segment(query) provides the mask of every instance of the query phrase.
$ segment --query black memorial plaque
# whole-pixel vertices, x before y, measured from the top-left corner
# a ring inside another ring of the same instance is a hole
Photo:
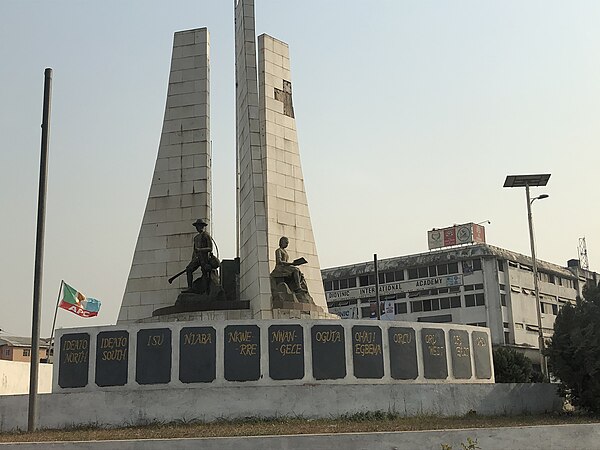
[[[454,377],[458,379],[468,379],[472,377],[471,358],[471,353],[468,332],[463,330],[450,330],[449,334],[452,365]]]
[[[391,377],[394,379],[406,380],[411,379],[416,379],[418,375],[417,355],[416,346],[415,331],[413,328],[397,327],[390,327],[388,331],[390,358]]]
[[[352,340],[354,375],[358,378],[382,378],[384,373],[382,346],[382,335],[381,328],[374,326],[357,326],[352,326]]]
[[[445,338],[444,331],[440,329],[424,328],[421,330],[422,350],[423,354],[424,374],[425,378],[430,379],[446,379],[448,375]]]
[[[179,378],[181,382],[186,383],[211,382],[216,378],[216,330],[212,327],[187,327],[182,329],[180,333]]]
[[[303,329],[301,325],[271,325],[268,332],[269,338],[269,377],[275,380],[287,380],[300,379],[304,377],[305,368],[304,363],[304,352]]]
[[[122,386],[126,384],[128,380],[129,332],[125,331],[109,331],[97,333],[96,356],[95,381],[97,385],[102,387],[111,386]]]
[[[60,347],[59,376],[58,385],[62,388],[77,388],[87,386],[88,382],[89,360],[89,353],[90,335],[87,333],[75,333],[71,334],[63,334],[60,340]]]
[[[490,358],[489,341],[489,337],[485,332],[473,331],[472,335],[473,343],[473,350],[475,365],[475,374],[477,379],[490,379],[492,375],[492,371]]]
[[[224,333],[225,343],[224,356],[224,367],[225,379],[229,381],[252,381],[257,380],[261,377],[260,362],[260,330],[258,326],[254,325],[230,325],[225,328]]]
[[[318,380],[344,378],[346,374],[345,343],[344,330],[341,325],[314,325],[311,329],[312,357],[313,373],[314,378]]]
[[[136,381],[140,384],[164,384],[171,382],[171,361],[172,357],[171,330],[167,328],[156,328],[139,330],[137,334],[136,375]]]

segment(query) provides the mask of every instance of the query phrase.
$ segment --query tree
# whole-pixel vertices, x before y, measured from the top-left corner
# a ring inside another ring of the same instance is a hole
[[[531,360],[524,355],[511,348],[503,347],[499,347],[493,350],[495,381],[498,383],[526,383],[531,381],[532,369],[532,365]]]
[[[574,406],[578,406],[593,412],[600,412],[600,286],[588,283],[583,291],[584,299],[578,298],[574,306],[568,304],[563,307],[556,318],[554,326],[554,334],[548,347],[547,352],[554,376],[560,380],[560,393],[568,398]]]

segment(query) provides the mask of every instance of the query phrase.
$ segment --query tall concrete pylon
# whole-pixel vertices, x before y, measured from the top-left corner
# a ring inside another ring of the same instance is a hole
[[[263,33],[258,39],[259,93],[259,111],[264,174],[266,183],[265,194],[267,214],[268,245],[271,269],[275,266],[275,251],[278,247],[280,236],[286,236],[290,240],[288,251],[293,258],[302,256],[309,262],[300,267],[305,277],[308,289],[316,305],[328,311],[325,297],[318,255],[314,237],[302,171],[293,103],[289,48],[287,44]]]
[[[182,270],[190,262],[193,236],[197,233],[191,223],[198,218],[211,219],[211,153],[210,138],[209,65],[210,55],[209,34],[206,28],[175,32],[168,89],[162,132],[152,182],[117,323],[133,322],[151,316],[155,309],[173,305],[186,281],[182,276],[171,285],[167,281],[170,276]]]
[[[235,12],[236,105],[236,139],[238,175],[238,231],[240,266],[240,300],[249,300],[253,317],[260,319],[272,319],[271,294],[269,272],[269,260],[267,238],[267,222],[265,202],[265,179],[259,125],[259,106],[254,11],[254,0],[234,0]]]
[[[241,263],[240,290],[242,300],[250,300],[254,318],[284,317],[272,308],[269,273],[275,266],[275,251],[278,247],[280,237],[285,236],[291,240],[288,249],[293,258],[304,256],[309,262],[301,267],[306,279],[309,291],[316,305],[328,312],[302,173],[292,98],[289,52],[288,45],[267,35],[259,36],[258,74],[253,0],[234,0],[235,10],[237,139],[239,235],[239,254]]]

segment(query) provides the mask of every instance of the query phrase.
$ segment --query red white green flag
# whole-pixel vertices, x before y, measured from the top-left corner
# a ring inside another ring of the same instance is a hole
[[[67,310],[81,317],[88,318],[97,316],[101,305],[99,300],[87,297],[72,287],[65,283],[63,284],[63,297],[59,305],[60,308]]]

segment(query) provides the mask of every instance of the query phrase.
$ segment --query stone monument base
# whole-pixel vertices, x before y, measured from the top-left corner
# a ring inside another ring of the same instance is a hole
[[[181,293],[175,305],[158,309],[152,312],[153,317],[174,314],[193,312],[204,311],[238,310],[249,310],[250,306],[249,301],[222,301],[218,300],[206,301],[198,300],[199,295],[191,293]]]
[[[273,310],[273,319],[332,319],[337,320],[341,319],[338,315],[329,313],[323,310],[323,308],[311,303],[304,303],[289,301],[283,301],[274,299],[272,300]]]
[[[201,322],[240,320],[248,320],[252,319],[252,313],[250,309],[218,309],[216,310],[177,312],[172,312],[138,320],[137,323],[159,323],[196,321]]]

